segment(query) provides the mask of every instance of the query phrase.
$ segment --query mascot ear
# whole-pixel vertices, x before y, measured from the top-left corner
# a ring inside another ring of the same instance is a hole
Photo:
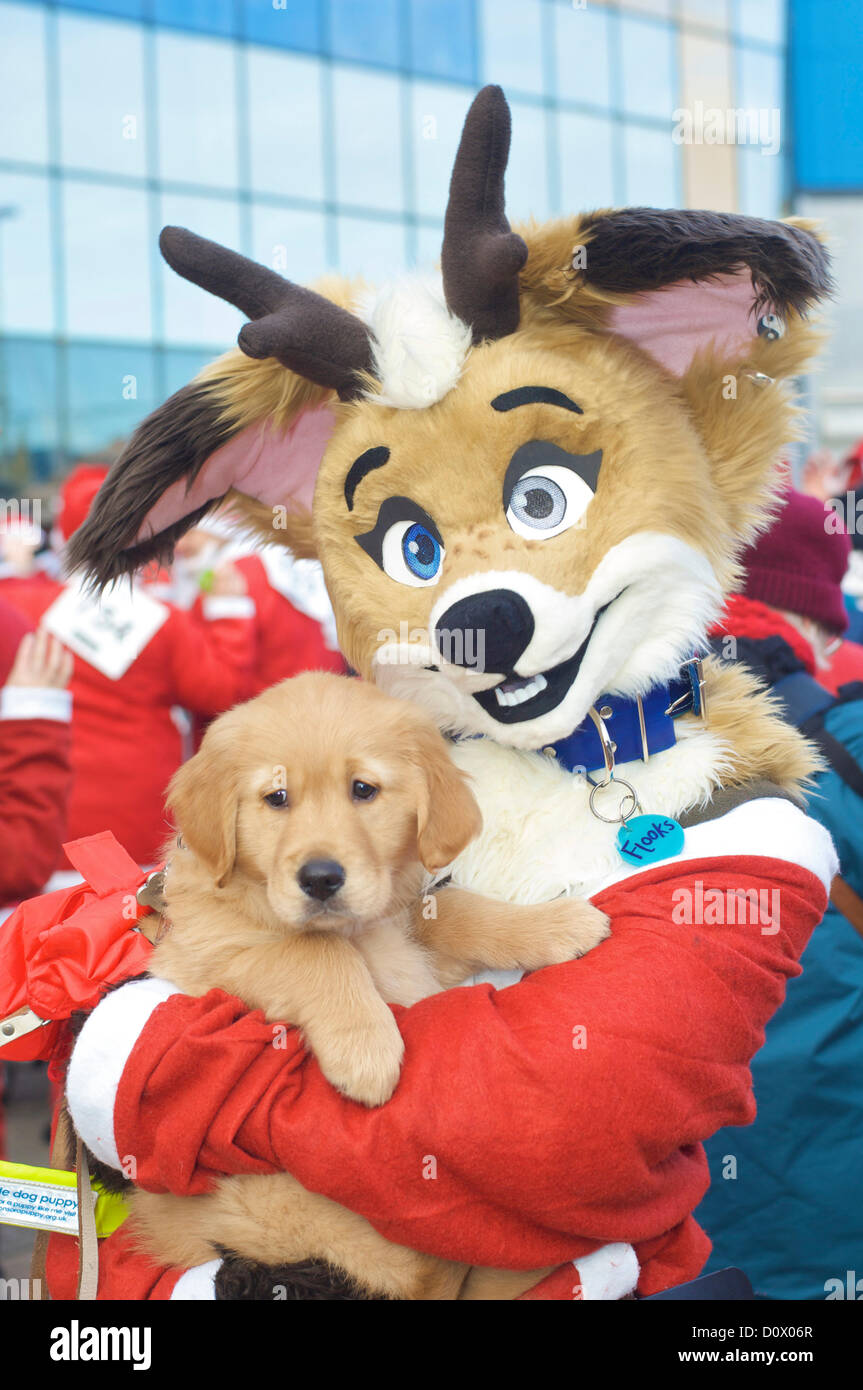
[[[165,228],[159,241],[164,257],[179,274],[240,308],[250,319],[238,335],[241,352],[230,353],[173,396],[140,425],[101,488],[88,519],[71,540],[69,567],[82,570],[101,587],[155,559],[170,556],[174,542],[227,496],[268,539],[287,542],[299,555],[312,556],[309,510],[318,467],[335,423],[334,404],[356,398],[371,383],[372,349],[368,327],[334,299],[348,299],[350,289],[344,284],[331,286],[333,299],[296,285],[232,251],[179,228]]]
[[[711,347],[718,360],[742,359],[760,339],[773,342],[832,289],[827,251],[810,226],[800,219],[778,222],[714,212],[631,208],[585,215],[526,232],[531,255],[523,278],[529,298],[557,309],[562,316],[630,340],[675,376],[683,376],[699,353]]]

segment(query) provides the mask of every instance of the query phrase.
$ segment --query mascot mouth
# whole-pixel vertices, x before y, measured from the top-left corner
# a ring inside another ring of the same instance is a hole
[[[541,717],[557,707],[568,692],[577,676],[598,621],[615,600],[611,600],[597,611],[586,637],[574,654],[554,668],[528,677],[519,677],[514,673],[505,677],[499,684],[484,691],[474,692],[473,697],[490,717],[503,724],[513,724]]]

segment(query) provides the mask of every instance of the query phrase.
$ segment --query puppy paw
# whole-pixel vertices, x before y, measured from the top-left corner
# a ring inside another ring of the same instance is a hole
[[[586,900],[578,898],[562,898],[536,906],[532,911],[533,918],[527,938],[517,950],[518,964],[529,970],[565,962],[581,956],[611,935],[609,918]]]
[[[385,1020],[376,1020],[373,1025],[359,1026],[333,1033],[326,1040],[310,1041],[321,1068],[328,1081],[347,1097],[369,1107],[380,1106],[390,1098],[398,1083],[404,1051],[404,1043],[393,1016],[387,1008]]]

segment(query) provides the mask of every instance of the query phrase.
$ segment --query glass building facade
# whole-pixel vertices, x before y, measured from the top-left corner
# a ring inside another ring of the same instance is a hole
[[[769,159],[755,141],[731,145],[673,135],[678,109],[782,109],[786,71],[784,0],[306,0],[15,0],[0,0],[0,492],[38,491],[82,456],[109,456],[141,417],[235,338],[241,316],[173,275],[160,261],[156,238],[164,223],[182,223],[306,283],[330,269],[373,277],[436,261],[449,173],[464,112],[478,85],[500,81],[513,107],[513,146],[508,176],[510,216],[546,216],[611,204],[706,205],[771,216],[781,212],[787,177],[784,146]]]

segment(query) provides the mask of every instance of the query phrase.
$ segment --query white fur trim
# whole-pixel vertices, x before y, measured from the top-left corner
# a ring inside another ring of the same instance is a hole
[[[69,1109],[76,1130],[96,1157],[119,1171],[123,1166],[117,1149],[114,1128],[114,1107],[123,1070],[137,1040],[155,1009],[178,991],[177,987],[163,980],[149,978],[128,984],[106,995],[87,1019],[75,1045],[68,1068],[66,1091]]]
[[[72,707],[72,696],[70,690],[40,687],[7,686],[0,689],[0,720],[23,719],[44,719],[67,723],[71,721]]]
[[[739,805],[721,817],[693,826],[685,832],[684,848],[673,862],[678,863],[701,858],[733,858],[747,856],[763,857],[796,864],[814,874],[828,892],[833,878],[840,868],[832,838],[826,828],[789,801],[779,798],[758,798]],[[620,868],[598,884],[593,892],[599,892],[624,878],[634,877],[649,870],[650,864],[628,866],[621,859]]]
[[[215,1301],[215,1279],[223,1260],[219,1258],[189,1269],[180,1276],[170,1295],[170,1301]]]
[[[564,895],[592,896],[604,887],[643,870],[622,860],[616,845],[617,826],[593,817],[588,804],[590,788],[584,777],[568,772],[542,753],[517,751],[487,739],[461,741],[451,749],[455,762],[469,777],[483,817],[483,831],[449,867],[456,885],[500,899],[529,905]],[[825,884],[835,871],[835,856],[828,832],[788,801],[770,798],[744,804],[724,816],[685,831],[684,857],[763,855],[807,865]],[[617,775],[635,785],[644,812],[677,816],[683,808],[707,804],[713,788],[727,770],[727,748],[710,728],[680,723],[677,744],[643,762],[620,764]]]
[[[208,621],[239,618],[246,619],[254,617],[256,610],[254,600],[248,595],[241,595],[206,595],[202,602],[202,610],[204,618]]]
[[[442,399],[457,383],[471,346],[471,329],[448,310],[439,278],[415,275],[401,278],[364,297],[357,306],[357,312],[372,330],[374,369],[381,385],[380,392],[370,393],[368,399],[376,403],[406,409],[422,409]]]
[[[509,747],[535,749],[565,737],[582,722],[598,695],[612,692],[633,697],[678,674],[681,662],[705,641],[707,631],[722,610],[723,598],[715,573],[703,552],[677,537],[647,531],[634,534],[605,552],[582,595],[570,595],[522,570],[476,572],[444,587],[429,617],[429,631],[440,625],[451,605],[466,597],[494,589],[512,589],[530,606],[535,633],[515,668],[515,674],[525,677],[548,671],[571,657],[584,641],[600,607],[612,604],[597,624],[576,678],[558,705],[545,715],[511,724],[501,723],[482,709],[472,693],[494,686],[505,673],[489,674],[444,662],[439,672],[422,669],[442,660],[433,644],[398,640],[380,644],[375,654],[374,680],[391,695],[416,701],[433,714],[442,728],[464,734],[482,733]]]
[[[606,1300],[611,1301],[620,1299],[635,1289],[639,1275],[639,1266],[633,1247],[625,1243],[613,1243],[601,1247],[574,1263],[576,1274],[576,1284],[581,1286],[581,1299],[588,1301]]]

